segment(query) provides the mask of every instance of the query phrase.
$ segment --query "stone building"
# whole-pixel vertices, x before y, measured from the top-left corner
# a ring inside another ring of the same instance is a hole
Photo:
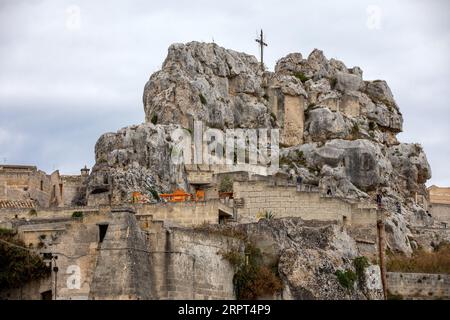
[[[428,188],[429,198],[429,208],[432,215],[438,221],[446,223],[450,223],[450,188],[446,187],[439,187],[434,185]]]
[[[0,165],[0,201],[12,203],[15,201],[27,201],[27,203],[34,203],[36,206],[44,208],[51,207],[65,207],[74,205],[74,202],[83,191],[85,181],[89,174],[89,169],[85,168],[81,169],[81,174],[69,176],[60,174],[58,169],[49,175],[35,166],[13,165]]]
[[[34,166],[10,165],[0,165],[0,200],[8,200],[12,201],[23,200],[33,200],[40,206],[45,207],[49,206],[51,199],[52,186],[51,177],[44,172],[38,169]]]

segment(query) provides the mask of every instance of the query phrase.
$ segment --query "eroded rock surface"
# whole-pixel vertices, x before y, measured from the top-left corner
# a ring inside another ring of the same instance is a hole
[[[244,232],[250,241],[254,242],[261,251],[268,264],[275,264],[284,286],[283,299],[307,300],[378,299],[382,298],[381,288],[369,290],[364,281],[355,281],[353,290],[349,290],[343,287],[336,276],[336,272],[350,270],[355,273],[354,260],[360,256],[355,242],[346,232],[336,225],[317,221],[306,221],[296,218],[289,218],[285,219],[263,220],[257,223],[233,227]]]
[[[358,67],[348,67],[342,62],[335,59],[327,59],[322,51],[316,49],[305,59],[301,53],[291,53],[277,62],[274,72],[262,71],[256,58],[247,54],[225,49],[215,44],[193,42],[185,44],[175,44],[170,47],[161,70],[153,74],[145,86],[143,100],[147,123],[122,129],[116,133],[102,135],[96,146],[96,163],[89,184],[88,193],[102,192],[108,183],[113,200],[129,200],[131,192],[138,191],[151,195],[153,191],[171,191],[177,186],[185,186],[185,172],[170,163],[169,158],[172,143],[168,134],[176,126],[192,130],[194,120],[201,120],[206,127],[223,129],[230,128],[280,128],[281,170],[293,176],[302,176],[305,182],[319,186],[324,190],[331,187],[334,194],[344,197],[374,200],[376,192],[383,192],[385,206],[391,214],[388,218],[389,229],[388,246],[394,250],[410,252],[409,232],[410,218],[418,210],[413,200],[418,195],[426,195],[424,183],[431,177],[431,170],[421,145],[400,143],[396,137],[403,127],[402,114],[387,83],[381,80],[370,81],[363,79],[363,71]],[[402,214],[397,214],[399,204]]]

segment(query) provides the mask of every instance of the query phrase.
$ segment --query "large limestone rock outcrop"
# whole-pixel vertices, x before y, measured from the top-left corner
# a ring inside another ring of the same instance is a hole
[[[194,42],[187,44],[174,44],[169,48],[168,55],[160,71],[153,74],[145,87],[143,99],[147,123],[153,119],[162,124],[179,124],[186,128],[190,127],[193,120],[200,120],[210,127],[219,128],[233,128],[238,127],[249,128],[266,127],[270,126],[270,114],[267,110],[264,98],[262,71],[258,62],[255,57],[222,48],[215,44],[208,44]]]
[[[220,230],[230,228],[239,230],[245,234],[247,241],[253,242],[260,250],[266,263],[270,265],[275,265],[284,287],[282,298],[287,299],[303,300],[382,299],[381,282],[378,269],[378,288],[368,288],[365,279],[355,282],[353,290],[348,290],[341,285],[336,275],[337,270],[343,271],[350,270],[354,271],[354,259],[360,256],[355,241],[344,231],[336,225],[328,223],[315,221],[307,221],[297,218],[287,218],[283,219],[264,219],[256,223],[241,225],[233,227],[226,226],[216,227]]]
[[[171,164],[169,156],[173,144],[168,134],[176,126],[192,130],[194,120],[202,120],[206,128],[280,128],[281,170],[294,176],[301,175],[305,182],[332,189],[334,194],[344,197],[373,199],[378,191],[384,194],[386,208],[392,213],[389,243],[391,249],[406,252],[411,251],[408,234],[410,219],[418,210],[414,203],[415,194],[426,195],[424,183],[431,177],[431,171],[424,152],[419,145],[401,144],[396,137],[403,127],[403,117],[388,84],[383,80],[368,81],[363,78],[363,71],[358,67],[349,68],[341,61],[326,58],[322,51],[315,49],[306,59],[299,53],[291,53],[277,62],[274,72],[262,71],[256,58],[247,54],[225,49],[215,44],[193,42],[185,44],[175,44],[170,47],[161,70],[153,74],[145,86],[143,96],[146,124],[132,126],[101,137],[96,146],[96,163],[88,185],[88,193],[92,195],[107,189],[113,201],[129,200],[132,191],[147,193],[151,199],[154,191],[171,191],[177,186],[186,186],[184,170]],[[398,204],[402,205],[402,215],[395,214]]]
[[[96,163],[89,178],[88,194],[96,195],[105,193],[109,194],[113,203],[128,202],[132,199],[132,192],[138,192],[149,197],[149,200],[157,201],[156,193],[167,192],[179,186],[186,187],[182,167],[174,164],[171,160],[171,153],[174,143],[171,139],[171,132],[179,126],[171,125],[172,126],[154,125],[149,123],[124,128],[115,133],[106,133],[100,137],[95,147]]]
[[[367,140],[346,140],[336,139],[327,142],[322,146],[315,144],[307,144],[292,148],[283,150],[283,155],[290,157],[291,153],[302,152],[305,156],[306,164],[312,168],[319,168],[323,169],[326,166],[334,168],[341,168],[350,182],[361,190],[366,191],[372,191],[381,185],[387,185],[392,175],[392,166],[389,160],[384,156],[380,145]]]

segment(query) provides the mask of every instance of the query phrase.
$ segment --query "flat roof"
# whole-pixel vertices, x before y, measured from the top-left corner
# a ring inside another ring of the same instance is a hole
[[[24,165],[16,165],[2,164],[4,165],[0,165],[0,169],[37,169],[37,167],[36,166]]]

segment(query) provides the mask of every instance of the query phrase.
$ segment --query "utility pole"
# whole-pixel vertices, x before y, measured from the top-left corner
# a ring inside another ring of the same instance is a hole
[[[52,286],[52,298],[53,300],[57,300],[57,274],[59,270],[57,266],[56,261],[59,257],[50,252],[44,252],[43,255],[44,262],[48,263],[50,267],[51,272]]]
[[[264,67],[263,52],[264,54],[264,46],[268,46],[268,44],[264,42],[264,36],[262,28],[261,31],[259,39],[255,39],[255,40],[260,46],[260,61],[262,70],[266,69]]]
[[[384,214],[384,210],[380,202],[378,206],[377,223],[378,238],[379,260],[380,269],[382,285],[383,289],[383,294],[385,301],[387,298],[387,284],[386,275],[385,252],[385,233]]]

